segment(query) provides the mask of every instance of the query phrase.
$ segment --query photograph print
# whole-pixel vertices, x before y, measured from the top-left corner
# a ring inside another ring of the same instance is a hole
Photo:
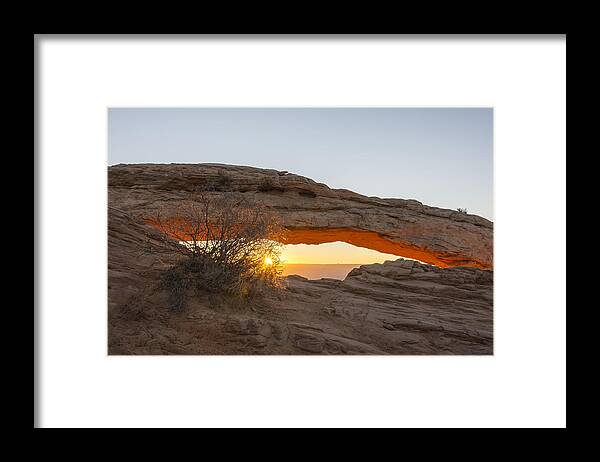
[[[493,355],[493,108],[413,108],[391,107],[329,108],[108,108],[108,355]]]

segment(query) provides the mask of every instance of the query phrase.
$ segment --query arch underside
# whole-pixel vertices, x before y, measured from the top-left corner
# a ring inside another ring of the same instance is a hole
[[[352,245],[402,257],[414,259],[443,268],[460,266],[484,269],[492,269],[492,265],[475,259],[467,255],[447,252],[438,252],[399,241],[389,239],[374,231],[360,230],[348,228],[319,228],[291,227],[287,226],[282,236],[276,240],[284,244],[320,244],[341,241]],[[147,219],[146,223],[158,228],[157,224],[151,219]],[[180,236],[171,236],[177,239],[186,240]],[[181,222],[175,226],[182,226]]]
[[[376,232],[343,228],[316,229],[312,228],[287,228],[283,244],[320,244],[339,241],[348,243],[356,246],[402,257],[414,259],[444,268],[459,266],[474,267],[484,269],[491,269],[491,265],[476,260],[464,255],[432,251],[394,240],[387,239]]]

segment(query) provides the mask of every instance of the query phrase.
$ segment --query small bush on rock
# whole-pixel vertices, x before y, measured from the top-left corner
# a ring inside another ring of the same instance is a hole
[[[185,309],[186,299],[190,294],[221,294],[240,299],[250,299],[271,289],[278,288],[282,269],[280,258],[282,227],[277,216],[260,204],[251,202],[239,194],[200,193],[181,203],[167,213],[159,212],[148,221],[160,231],[160,239],[152,241],[163,250],[167,249],[179,255],[177,262],[161,274],[161,287],[169,292],[169,306],[174,311]]]

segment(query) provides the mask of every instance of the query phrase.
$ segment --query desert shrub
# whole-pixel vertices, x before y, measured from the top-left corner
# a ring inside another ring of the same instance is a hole
[[[467,212],[468,212],[466,208],[457,208],[457,211],[460,213],[467,214]]]
[[[166,249],[179,255],[176,263],[161,274],[161,287],[169,291],[169,304],[172,310],[177,311],[184,309],[187,295],[192,294],[223,294],[235,298],[248,299],[262,294],[266,291],[279,287],[281,272],[280,252],[281,246],[278,241],[282,230],[278,217],[260,204],[252,202],[237,193],[200,193],[179,204],[167,213],[159,212],[148,220],[160,233],[160,238],[152,241],[154,245],[159,245],[162,252]]]
[[[176,265],[168,269],[161,274],[160,284],[160,288],[167,290],[169,297],[168,301],[169,307],[172,311],[180,311],[184,308],[188,289],[190,285],[191,280],[190,276],[181,265],[181,263],[177,263]]]

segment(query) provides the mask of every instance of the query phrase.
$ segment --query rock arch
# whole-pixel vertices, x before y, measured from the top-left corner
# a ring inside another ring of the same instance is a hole
[[[347,190],[335,189],[298,175],[272,170],[217,164],[136,164],[109,166],[109,204],[117,209],[142,216],[149,216],[160,207],[166,207],[188,197],[192,190],[210,188],[215,195],[232,191],[247,195],[273,209],[280,215],[287,230],[286,244],[315,244],[338,241],[404,257],[412,258],[444,268],[462,266],[493,270],[493,223],[484,218],[451,210],[427,206],[415,200],[385,199],[364,196]]]

